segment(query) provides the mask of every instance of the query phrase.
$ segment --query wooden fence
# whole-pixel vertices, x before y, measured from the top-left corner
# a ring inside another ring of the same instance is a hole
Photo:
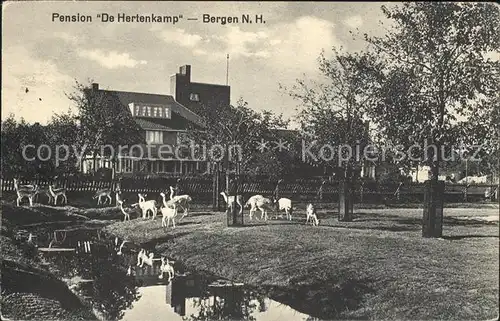
[[[131,177],[123,178],[118,181],[102,181],[90,178],[62,177],[55,180],[20,180],[19,185],[36,184],[41,187],[51,185],[58,188],[63,187],[69,192],[95,192],[100,189],[109,188],[114,191],[119,187],[122,192],[129,193],[146,193],[157,195],[161,192],[169,193],[169,186],[178,186],[181,194],[188,194],[201,203],[206,203],[210,204],[214,202],[214,196],[219,197],[219,193],[225,189],[224,179],[219,178],[222,184],[214,184],[214,177]],[[263,178],[243,180],[240,192],[246,198],[252,195],[259,194],[268,196],[287,197],[297,201],[313,201],[336,202],[338,198],[338,182],[327,181],[320,179],[307,179],[287,180],[278,182]],[[377,203],[384,199],[394,202],[407,202],[423,200],[424,184],[380,184],[371,182],[353,186],[356,202],[365,203]],[[497,185],[472,185],[468,186],[456,184],[447,184],[445,188],[445,197],[447,202],[462,202],[466,192],[468,201],[476,201],[484,198],[486,190],[494,191]],[[0,179],[2,192],[14,192],[14,186],[13,179]]]

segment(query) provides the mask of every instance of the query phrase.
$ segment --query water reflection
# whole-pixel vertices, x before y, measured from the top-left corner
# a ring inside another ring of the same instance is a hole
[[[138,300],[140,296],[137,290],[139,285],[133,276],[127,276],[126,272],[121,263],[121,259],[113,250],[111,246],[105,243],[93,241],[92,245],[91,252],[83,251],[79,250],[74,252],[47,252],[43,254],[44,259],[50,261],[57,266],[60,271],[61,277],[71,279],[77,277],[83,281],[75,288],[80,294],[88,299],[96,310],[107,320],[119,320],[123,315],[123,311],[130,307],[134,301]],[[63,242],[59,244],[64,247],[75,246],[78,248],[78,241],[83,244],[84,239],[78,240],[68,237],[68,242]]]
[[[136,320],[219,320],[227,319],[237,320],[275,320],[279,319],[300,320],[311,320],[309,316],[295,310],[288,306],[272,300],[259,292],[242,285],[235,285],[230,282],[187,272],[180,263],[173,264],[177,275],[170,281],[166,278],[160,278],[160,258],[156,256],[151,265],[146,264],[142,267],[137,265],[137,254],[141,249],[128,243],[120,251],[114,241],[104,240],[88,231],[68,234],[64,240],[55,244],[61,248],[75,248],[74,252],[42,252],[41,257],[54,263],[61,272],[61,277],[78,279],[78,284],[73,287],[80,295],[91,303],[104,319],[129,321]],[[90,242],[91,246],[90,251],[86,250],[85,242]],[[48,236],[45,243],[51,240]]]
[[[175,277],[172,281],[165,285],[142,286],[139,290],[142,296],[140,300],[134,304],[132,308],[126,311],[122,320],[126,321],[139,320],[220,320],[229,319],[260,320],[267,319],[274,320],[284,318],[294,320],[306,320],[308,316],[294,310],[288,306],[281,304],[243,286],[233,286],[214,283],[212,279],[195,274],[188,274]],[[165,297],[165,301],[161,302],[157,299],[161,295]]]

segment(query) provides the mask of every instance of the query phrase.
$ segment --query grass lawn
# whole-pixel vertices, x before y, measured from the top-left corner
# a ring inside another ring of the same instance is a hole
[[[153,222],[140,219],[112,224],[106,227],[107,232],[144,246],[155,246],[157,252],[182,261],[189,267],[251,285],[267,287],[283,303],[294,302],[294,307],[302,312],[326,319],[413,319],[480,320],[497,318],[499,294],[499,242],[498,207],[477,209],[467,208],[445,209],[444,239],[427,239],[421,237],[422,209],[357,209],[355,221],[347,223],[337,221],[333,212],[326,209],[319,213],[320,227],[305,226],[303,212],[295,213],[294,221],[246,222],[247,226],[238,228],[227,228],[224,213],[196,212],[187,217],[173,229],[163,230],[160,218]],[[322,304],[322,300],[328,300],[328,304]]]

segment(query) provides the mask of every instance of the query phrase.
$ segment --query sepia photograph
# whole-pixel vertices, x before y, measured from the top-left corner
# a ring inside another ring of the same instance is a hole
[[[6,1],[2,5],[1,166],[0,180],[1,252],[0,319],[8,321],[95,321],[296,320],[499,320],[500,58],[500,6],[494,2],[466,2],[146,1]]]

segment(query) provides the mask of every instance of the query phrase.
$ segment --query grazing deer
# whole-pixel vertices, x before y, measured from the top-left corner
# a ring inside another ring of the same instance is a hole
[[[235,196],[228,196],[225,192],[221,192],[220,195],[222,195],[224,199],[227,204],[227,211],[232,210],[233,206],[236,206],[233,204],[237,203],[240,207],[240,212],[238,213],[242,214],[243,210],[243,204],[242,206],[243,200],[243,199],[242,195],[237,195],[236,200],[235,202]]]
[[[267,215],[268,211],[273,211],[273,202],[271,199],[267,198],[257,199],[256,204],[257,208],[261,211],[261,219],[268,220],[268,216]]]
[[[278,210],[280,211],[284,210],[288,220],[292,220],[292,203],[290,199],[286,198],[280,198],[278,201]]]
[[[54,205],[57,205],[57,200],[59,196],[62,196],[64,200],[64,203],[67,204],[66,189],[67,188],[61,188],[55,189],[51,186],[53,185],[49,185],[49,190],[51,194],[54,199]]]
[[[107,188],[108,189],[102,189],[97,191],[93,197],[93,199],[98,199],[97,205],[104,204],[105,204],[106,200],[105,198],[104,203],[101,203],[101,197],[107,197],[108,200],[109,198],[109,204],[113,203],[112,202],[111,193],[112,193],[111,189]]]
[[[245,208],[246,207],[250,206],[250,210],[249,215],[250,221],[253,217],[251,215],[257,211],[257,201],[264,198],[264,196],[260,195],[255,195],[251,197],[250,197],[245,204]]]

